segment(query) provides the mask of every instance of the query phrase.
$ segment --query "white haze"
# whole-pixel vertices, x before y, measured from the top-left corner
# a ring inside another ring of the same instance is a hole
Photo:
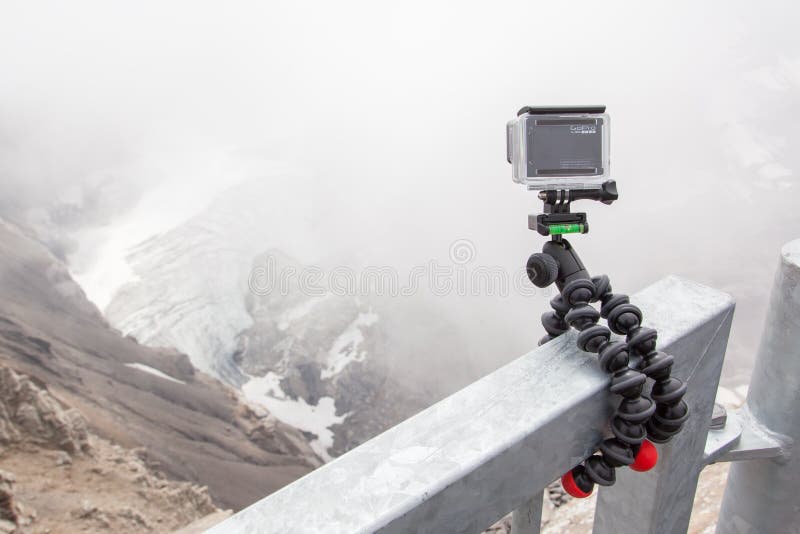
[[[83,206],[87,213],[60,221],[64,252],[92,298],[102,306],[126,277],[124,256],[128,247],[195,214],[232,184],[255,177],[273,181],[295,211],[275,234],[288,250],[308,261],[335,256],[354,264],[392,265],[404,270],[433,258],[446,259],[449,244],[463,237],[477,246],[477,262],[517,270],[542,241],[526,227],[527,214],[540,208],[533,195],[512,184],[505,154],[504,124],[524,104],[606,103],[612,118],[612,161],[622,198],[615,206],[586,205],[593,233],[574,239],[591,271],[609,273],[616,290],[632,293],[667,273],[681,274],[734,293],[739,302],[730,362],[746,364],[755,349],[780,244],[800,235],[798,200],[800,88],[800,38],[795,28],[800,11],[796,2],[272,2],[6,2],[0,8],[0,171],[2,216],[45,221],[42,211],[57,202]],[[546,298],[453,297],[440,303],[476,348],[469,365],[481,373],[532,347],[541,333],[538,316],[546,308]]]

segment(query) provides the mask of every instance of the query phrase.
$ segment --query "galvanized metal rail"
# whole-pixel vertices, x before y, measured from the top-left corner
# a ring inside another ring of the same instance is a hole
[[[479,532],[512,510],[514,534],[539,533],[542,493],[548,484],[592,453],[602,438],[615,401],[607,390],[609,377],[599,369],[595,356],[577,349],[572,331],[503,367],[217,525],[211,533],[270,532],[366,533],[373,532]],[[757,389],[750,392],[750,408],[728,416],[724,427],[708,432],[734,307],[731,296],[684,279],[669,276],[630,298],[644,311],[644,324],[659,330],[659,348],[675,356],[674,375],[688,380],[687,402],[693,414],[684,428],[669,444],[659,446],[660,461],[652,471],[643,474],[619,469],[617,485],[599,489],[594,531],[599,533],[686,532],[699,473],[706,464],[715,461],[779,457],[784,467],[793,461],[793,488],[800,487],[797,459],[788,459],[787,434],[798,440],[800,410],[796,410],[786,426],[761,416],[753,404]],[[793,334],[800,333],[800,253],[794,256],[793,294],[787,299],[779,286],[776,306],[793,307]],[[795,532],[799,530],[769,530],[770,524],[731,514],[730,528],[721,520],[719,532]],[[778,370],[793,374],[787,392],[794,403],[800,402],[800,368],[778,366]],[[798,506],[783,502],[791,510],[783,524],[798,526]],[[733,494],[729,486],[726,502],[753,498],[745,492]],[[800,349],[794,344],[794,367],[800,366]],[[760,406],[768,411],[776,408],[759,395]],[[779,474],[779,468],[755,468],[759,477],[765,469]],[[775,378],[769,361],[763,374]],[[755,515],[764,514],[767,507],[749,509]]]

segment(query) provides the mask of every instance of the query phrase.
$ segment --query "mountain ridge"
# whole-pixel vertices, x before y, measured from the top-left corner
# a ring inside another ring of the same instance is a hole
[[[301,433],[279,421],[262,408],[247,405],[239,392],[194,369],[186,355],[172,349],[149,348],[113,329],[70,276],[64,263],[13,225],[0,220],[0,286],[4,298],[0,299],[0,362],[43,383],[86,416],[94,433],[129,447],[145,446],[149,458],[171,477],[208,485],[214,501],[238,510],[295,479],[321,464]],[[182,383],[177,383],[127,364],[138,364],[157,371]]]

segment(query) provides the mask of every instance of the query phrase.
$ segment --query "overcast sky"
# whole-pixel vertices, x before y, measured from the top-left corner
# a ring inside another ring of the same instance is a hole
[[[612,176],[618,181],[621,198],[614,206],[586,205],[593,233],[573,239],[591,270],[610,274],[617,290],[633,292],[667,273],[678,273],[735,293],[738,299],[736,348],[744,356],[754,348],[780,243],[800,236],[798,201],[800,86],[800,9],[797,2],[408,2],[4,2],[0,8],[0,176],[4,209],[26,210],[61,200],[87,204],[87,191],[108,180],[118,183],[104,225],[128,216],[124,235],[113,234],[120,255],[128,243],[186,219],[232,184],[247,179],[273,180],[277,189],[296,191],[297,217],[314,222],[315,235],[293,235],[291,219],[279,237],[300,255],[339,256],[358,262],[405,267],[446,255],[449,245],[459,237],[474,242],[480,262],[517,269],[542,241],[526,227],[527,214],[540,208],[533,194],[512,183],[505,155],[504,125],[526,104],[606,104],[611,117]],[[538,315],[545,304],[519,298],[487,304],[496,323],[513,332],[520,348],[539,337]],[[99,260],[100,239],[77,244],[72,259],[80,270]],[[459,320],[469,322],[476,309],[461,306]],[[281,172],[262,173],[255,160]]]

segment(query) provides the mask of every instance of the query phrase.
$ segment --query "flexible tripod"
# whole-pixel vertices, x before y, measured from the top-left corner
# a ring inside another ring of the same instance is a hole
[[[544,201],[544,214],[529,217],[529,227],[552,239],[544,244],[542,252],[531,255],[527,264],[527,273],[533,284],[542,289],[555,282],[560,294],[549,301],[553,311],[542,314],[542,322],[547,335],[540,340],[541,345],[564,333],[572,327],[580,331],[576,343],[581,350],[598,354],[601,369],[612,375],[610,392],[623,396],[611,419],[612,436],[599,443],[599,451],[564,475],[561,480],[565,490],[574,497],[589,497],[596,483],[606,487],[615,483],[615,468],[626,466],[638,471],[647,471],[657,463],[658,454],[652,442],[665,443],[680,430],[689,413],[687,404],[682,400],[687,388],[681,380],[670,375],[674,357],[656,350],[657,331],[641,326],[642,311],[630,302],[627,295],[612,293],[609,277],[604,275],[591,277],[575,250],[561,234],[589,232],[585,213],[570,213],[570,202],[579,199],[590,199],[609,204],[618,198],[615,183],[609,180],[600,189],[545,191],[539,192],[539,198]],[[655,380],[649,398],[642,393],[647,377]],[[626,336],[626,341],[611,340],[611,332]],[[640,364],[632,367],[630,356],[641,356]],[[591,304],[599,301],[601,305],[599,313]],[[608,327],[598,324],[601,317],[607,320]]]

